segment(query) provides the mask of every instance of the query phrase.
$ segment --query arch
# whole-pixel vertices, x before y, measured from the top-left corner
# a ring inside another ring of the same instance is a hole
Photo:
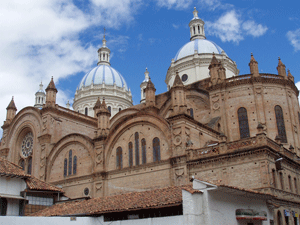
[[[153,160],[154,162],[159,161],[161,160],[160,153],[160,141],[158,137],[155,137],[153,140]]]
[[[123,164],[122,160],[123,162],[122,157],[122,148],[120,147],[118,147],[116,151],[116,161],[117,169],[122,169]]]
[[[91,139],[88,137],[84,135],[75,133],[76,134],[70,134],[64,137],[56,143],[54,147],[51,150],[48,157],[49,161],[46,168],[48,180],[50,178],[50,174],[52,169],[52,167],[59,154],[66,148],[71,145],[74,144],[81,146],[87,150],[90,158],[91,167],[94,168],[95,164],[95,154],[93,150],[94,148],[94,144],[93,144]],[[78,165],[78,158],[77,160],[77,167]]]
[[[276,105],[274,109],[275,110],[276,122],[277,125],[278,135],[283,143],[287,143],[287,139],[285,127],[283,113],[282,108],[278,105]]]
[[[144,137],[141,141],[142,155],[142,164],[146,164],[147,159],[146,154],[146,141]]]
[[[238,109],[238,119],[239,125],[240,137],[241,139],[250,137],[249,125],[248,123],[247,110],[243,107],[242,107]]]
[[[139,155],[139,135],[137,131],[135,134],[135,159],[136,165],[139,165],[140,164]]]
[[[128,145],[128,149],[129,153],[128,151],[129,157],[129,167],[132,167],[133,165],[133,146],[132,142],[129,142]]]

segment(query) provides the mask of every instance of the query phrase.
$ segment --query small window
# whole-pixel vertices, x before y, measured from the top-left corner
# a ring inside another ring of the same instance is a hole
[[[181,79],[183,82],[187,81],[188,77],[188,76],[189,75],[186,74],[182,75]]]
[[[283,179],[283,175],[280,171],[279,175],[280,181],[281,189],[284,190],[284,183]]]
[[[190,115],[193,119],[194,117],[194,115],[193,108],[190,108]]]
[[[289,188],[289,189],[292,193],[292,185],[291,176],[288,176]]]
[[[272,177],[273,187],[276,188],[277,188],[276,177],[276,172],[274,168],[272,171]]]
[[[74,156],[73,161],[73,174],[76,174],[77,170],[77,156]]]
[[[32,171],[32,157],[29,157],[28,159],[27,172],[29,174],[33,173],[32,172],[31,169]]]
[[[129,166],[132,167],[133,165],[133,146],[132,142],[129,142],[128,146],[129,156]]]
[[[153,139],[153,160],[154,162],[159,161],[161,160],[160,153],[160,141],[158,137],[157,137]]]
[[[139,162],[139,135],[137,131],[135,134],[135,157],[136,165],[137,165],[141,164]]]
[[[69,164],[68,171],[68,175],[71,175],[72,173],[72,150],[70,150],[69,153]]]
[[[141,140],[142,152],[142,164],[146,164],[146,140],[144,138]]]
[[[111,106],[108,106],[108,110],[111,114]]]
[[[88,113],[88,108],[86,106],[85,110],[85,114],[87,117]]]
[[[295,177],[294,180],[295,193],[298,194],[298,188],[297,185],[298,187],[297,183],[297,179]]]
[[[275,107],[275,113],[277,126],[278,134],[280,138],[282,143],[287,143],[287,139],[285,127],[283,113],[282,108],[278,105],[276,106]]]
[[[119,108],[119,112],[123,109]]]
[[[68,176],[67,175],[67,165],[68,161],[66,157],[64,160],[64,177]]]
[[[248,123],[247,110],[243,107],[242,107],[238,109],[238,120],[239,124],[240,136],[241,139],[250,137],[249,125]]]
[[[0,212],[0,216],[6,216],[7,212],[7,199],[3,198],[0,198],[0,204],[1,208]]]
[[[118,147],[116,151],[116,155],[117,165],[117,169],[121,169],[122,167],[122,148],[120,147]]]

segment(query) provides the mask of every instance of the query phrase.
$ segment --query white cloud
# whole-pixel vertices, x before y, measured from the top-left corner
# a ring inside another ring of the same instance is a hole
[[[286,35],[287,35],[287,37],[291,44],[294,48],[295,51],[299,51],[300,49],[300,27],[299,29],[292,31],[288,31]]]
[[[28,1],[6,0],[2,0],[0,10],[0,29],[2,34],[0,37],[0,75],[1,79],[0,90],[0,104],[2,107],[0,110],[0,123],[5,120],[6,114],[5,109],[13,95],[18,110],[30,105],[33,106],[34,102],[34,94],[38,89],[39,82],[42,80],[45,88],[48,84],[52,75],[56,84],[59,84],[59,80],[80,72],[85,72],[94,64],[97,59],[97,48],[90,44],[83,43],[80,39],[80,34],[87,29],[95,25],[100,26],[105,24],[106,27],[118,28],[121,24],[128,24],[133,21],[133,16],[141,4],[141,0],[91,0],[87,5],[88,12],[83,11],[74,5],[72,0],[34,0]],[[126,51],[128,44],[128,37],[122,36],[110,40],[109,44],[118,46],[119,51]],[[59,90],[57,97],[57,102],[64,107],[68,99],[72,99],[74,93],[70,93],[66,91]]]
[[[200,7],[203,9],[210,10],[210,11],[214,11],[216,9],[225,9],[232,8],[233,6],[233,5],[226,3],[224,3],[219,0],[199,0],[198,2]]]
[[[247,35],[251,35],[255,37],[258,37],[264,35],[268,29],[267,27],[260,24],[255,23],[255,21],[251,20],[247,20],[249,21],[244,22],[242,27],[245,32],[246,30]]]
[[[260,24],[257,24],[255,21],[251,20],[243,21],[242,16],[238,14],[235,10],[232,10],[227,12],[214,22],[207,21],[206,23],[207,29],[208,34],[214,35],[218,37],[224,42],[228,42],[232,41],[233,42],[238,43],[242,40],[243,40],[246,35],[257,37],[261,36],[265,34],[268,28],[267,27]]]
[[[173,28],[178,29],[180,26],[181,25],[173,24],[172,23]]]
[[[157,5],[160,7],[165,7],[169,9],[173,8],[178,9],[184,9],[188,8],[192,4],[193,0],[155,0],[157,1]]]

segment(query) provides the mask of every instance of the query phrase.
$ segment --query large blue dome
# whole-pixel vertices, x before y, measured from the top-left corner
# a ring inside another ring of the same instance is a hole
[[[128,87],[126,82],[122,75],[116,70],[110,66],[108,65],[98,65],[98,66],[94,68],[83,77],[79,85],[79,89],[83,87],[89,86],[93,83],[95,85],[103,84],[104,83],[107,85],[114,85],[114,83],[115,83],[117,87],[121,87],[121,88],[125,87],[125,88],[128,92]]]
[[[196,49],[198,52],[198,54],[205,53],[210,53],[221,54],[223,50],[223,49],[213,42],[206,39],[196,39],[194,40],[189,42],[182,47],[177,53],[175,57],[175,61],[179,59],[183,58],[190,55],[193,55]]]

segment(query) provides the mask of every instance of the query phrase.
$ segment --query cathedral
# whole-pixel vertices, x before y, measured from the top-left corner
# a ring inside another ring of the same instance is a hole
[[[190,24],[190,41],[180,48],[167,71],[165,80],[167,91],[157,95],[155,87],[146,68],[145,78],[141,84],[141,103],[133,106],[131,91],[124,78],[110,63],[110,53],[104,34],[102,46],[98,51],[98,64],[83,77],[77,88],[74,98],[73,109],[56,104],[57,89],[52,78],[44,92],[42,83],[37,91],[34,107],[29,106],[18,111],[13,98],[8,106],[6,120],[2,126],[3,132],[0,148],[0,156],[22,167],[25,172],[54,185],[61,187],[69,198],[96,197],[188,184],[194,178],[235,187],[248,189],[275,196],[267,203],[277,218],[297,217],[300,212],[300,134],[300,111],[298,98],[299,92],[295,85],[294,78],[279,57],[277,68],[278,74],[259,73],[258,64],[252,53],[249,62],[250,74],[240,75],[236,64],[221,47],[206,38],[203,20],[198,17],[198,12],[195,7]]]

